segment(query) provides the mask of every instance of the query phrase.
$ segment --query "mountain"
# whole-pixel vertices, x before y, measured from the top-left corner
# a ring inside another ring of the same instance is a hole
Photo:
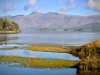
[[[76,31],[80,31],[91,32],[100,32],[100,22],[98,21],[99,22],[95,22],[91,23],[81,26],[69,28],[68,30]]]
[[[5,18],[6,18],[12,21],[14,21],[18,23],[20,25],[21,29],[27,28],[30,27],[34,27],[32,28],[37,27],[52,28],[59,27],[70,27],[81,26],[91,23],[100,21],[100,15],[96,15],[86,16],[73,15],[61,14],[57,13],[49,12],[45,14],[37,12],[34,12],[28,15],[23,15],[9,16],[11,15],[2,17]]]

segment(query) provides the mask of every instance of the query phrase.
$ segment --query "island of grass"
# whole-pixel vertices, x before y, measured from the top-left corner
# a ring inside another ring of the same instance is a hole
[[[40,51],[51,52],[64,53],[68,53],[70,51],[66,48],[61,47],[63,46],[53,45],[28,45],[30,46],[25,46],[22,48],[29,50],[36,51]]]
[[[3,19],[4,18],[0,18],[0,34],[16,34],[21,32],[21,31],[18,24],[16,22],[12,22],[9,20],[5,18]]]
[[[38,68],[62,68],[75,67],[78,62],[79,61],[73,60],[65,60],[57,59],[53,59],[39,58],[31,58],[25,57],[11,56],[0,56],[0,61],[1,65],[3,63],[9,64],[10,66],[10,63],[19,63],[20,65],[17,64],[13,66],[22,67]]]

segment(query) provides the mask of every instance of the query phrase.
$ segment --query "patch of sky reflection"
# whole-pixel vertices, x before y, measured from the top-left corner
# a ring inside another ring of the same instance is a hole
[[[72,56],[71,54],[64,53],[60,53],[46,52],[37,52],[26,50],[0,50],[0,56],[4,55],[7,56],[16,56],[27,57],[40,58],[47,58],[60,59],[73,60],[79,60],[79,58],[77,57]]]
[[[41,69],[37,68],[39,69],[33,68],[25,68],[13,67],[15,66],[11,67],[8,65],[2,65],[4,64],[0,65],[0,75],[76,75],[76,70],[78,69],[72,68],[68,68],[54,69],[47,68],[45,69]]]

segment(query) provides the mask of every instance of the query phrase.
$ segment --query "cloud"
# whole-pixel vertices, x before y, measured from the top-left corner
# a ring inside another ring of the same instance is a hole
[[[65,5],[66,6],[61,6],[60,9],[61,12],[65,12],[72,9],[76,7],[77,5],[75,2],[75,0],[67,0],[65,3],[64,1]],[[60,4],[63,2],[58,2]]]
[[[15,10],[19,7],[17,5],[13,5],[12,10]]]
[[[35,59],[36,56],[28,51],[24,51],[24,54],[29,57],[34,57]]]
[[[24,51],[24,53],[28,56],[30,56],[32,54],[28,51]]]
[[[29,0],[28,4],[31,5],[36,5],[37,0]]]
[[[87,7],[96,11],[100,12],[100,0],[89,0],[87,4],[88,4]]]
[[[8,56],[11,55],[9,56],[15,55],[13,56],[18,56],[18,52],[16,51],[3,51],[6,53],[4,54]]]
[[[35,12],[40,10],[42,8],[38,7],[36,7],[32,10]]]
[[[66,6],[63,6],[59,9],[63,12],[66,12],[68,10]]]
[[[11,9],[12,5],[12,3],[8,2],[10,3],[6,3],[6,5],[3,9],[3,12],[6,12]]]
[[[24,5],[24,10],[27,11],[31,6],[30,5],[26,5],[25,7]]]
[[[42,4],[38,7],[36,7],[32,10],[35,12],[36,12],[42,9],[42,8],[46,5]]]
[[[60,2],[59,0],[58,4],[62,4],[61,0]]]
[[[9,3],[6,3],[5,7],[3,8],[3,12],[7,13],[5,12],[9,11],[18,9],[18,6],[11,3],[12,2],[7,2]]]
[[[69,0],[66,2],[66,6],[69,8],[67,9],[71,9],[75,8],[77,4],[76,5],[75,0],[70,0],[69,2]]]
[[[32,7],[36,5],[37,0],[28,0],[28,2],[24,7],[25,12],[26,11]]]
[[[42,9],[45,5],[42,3],[41,5],[37,6],[36,7],[37,0],[28,0],[28,2],[24,7],[25,12],[26,11],[30,9],[31,8],[33,8],[33,11],[36,12]]]

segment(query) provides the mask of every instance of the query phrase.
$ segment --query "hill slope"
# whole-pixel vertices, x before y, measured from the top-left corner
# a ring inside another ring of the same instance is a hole
[[[70,28],[74,31],[88,31],[92,32],[90,31],[95,32],[100,32],[100,22],[92,22],[94,23],[90,23],[83,26],[81,26]]]
[[[100,21],[100,15],[96,15],[86,16],[73,15],[69,15],[56,13],[50,12],[45,14],[37,12],[34,12],[28,15],[23,15],[9,16],[4,16],[4,18],[6,18],[12,21],[14,21],[18,23],[20,26],[22,30],[24,26],[24,28],[27,27],[25,28],[32,27],[44,27],[48,28],[61,27],[70,27],[81,26],[91,23]]]

